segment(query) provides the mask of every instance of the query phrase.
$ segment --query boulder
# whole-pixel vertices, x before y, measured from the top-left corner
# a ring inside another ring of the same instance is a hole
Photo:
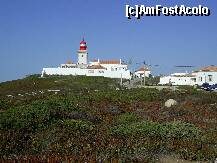
[[[173,99],[170,99],[165,102],[165,107],[169,107],[167,108],[177,105],[177,101]]]

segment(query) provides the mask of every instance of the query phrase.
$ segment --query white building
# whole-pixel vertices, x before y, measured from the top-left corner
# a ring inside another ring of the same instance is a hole
[[[210,66],[201,69],[197,71],[192,72],[191,74],[185,73],[175,73],[168,76],[164,76],[160,78],[160,80],[159,84],[162,85],[197,85],[201,85],[204,83],[209,83],[210,85],[215,84],[217,83],[217,67],[215,66]]]
[[[144,75],[144,73],[146,77],[150,77],[151,73],[151,71],[147,68],[142,67],[140,68],[139,69],[134,72],[136,73],[134,73],[136,78],[141,78],[142,77],[143,79]]]
[[[163,85],[194,85],[196,84],[195,79],[196,79],[195,76],[196,75],[184,73],[175,73],[173,74],[172,74],[168,76],[166,76],[160,77],[160,83],[158,84]]]
[[[42,77],[45,75],[76,75],[95,76],[101,76],[111,78],[116,78],[131,79],[131,74],[129,69],[128,71],[128,66],[120,60],[96,60],[89,63],[88,62],[88,55],[86,41],[85,43],[84,38],[80,43],[80,48],[77,53],[78,57],[78,60],[76,64],[70,63],[65,64],[61,64],[60,67],[54,68],[43,68],[42,73]]]
[[[217,66],[208,66],[210,67],[206,67],[194,72],[196,75],[197,85],[202,85],[204,83],[209,83],[210,85],[217,84]]]

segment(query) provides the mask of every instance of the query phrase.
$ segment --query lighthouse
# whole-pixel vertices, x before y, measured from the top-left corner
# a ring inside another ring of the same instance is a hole
[[[129,79],[131,79],[131,74],[129,69],[128,71],[128,65],[118,60],[94,60],[89,62],[88,59],[87,44],[84,38],[80,41],[80,46],[78,50],[77,51],[77,63],[68,62],[60,65],[59,67],[54,67],[56,68],[51,67],[43,68],[41,77],[44,77],[44,75],[71,75],[75,76],[79,75],[86,76],[96,76],[112,78]]]
[[[88,58],[87,45],[85,39],[84,41],[84,37],[80,43],[80,48],[77,52],[78,57],[78,61],[77,64],[79,68],[86,68],[88,65]]]

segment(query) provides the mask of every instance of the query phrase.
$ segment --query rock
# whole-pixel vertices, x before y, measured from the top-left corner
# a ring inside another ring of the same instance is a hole
[[[174,100],[174,99],[170,99],[165,102],[165,107],[169,107],[167,108],[177,105],[177,101]]]

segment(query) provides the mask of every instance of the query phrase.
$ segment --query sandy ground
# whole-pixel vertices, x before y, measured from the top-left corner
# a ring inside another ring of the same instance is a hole
[[[159,163],[210,163],[206,161],[207,162],[195,161],[189,161],[180,159],[170,156],[161,156],[159,160]]]

